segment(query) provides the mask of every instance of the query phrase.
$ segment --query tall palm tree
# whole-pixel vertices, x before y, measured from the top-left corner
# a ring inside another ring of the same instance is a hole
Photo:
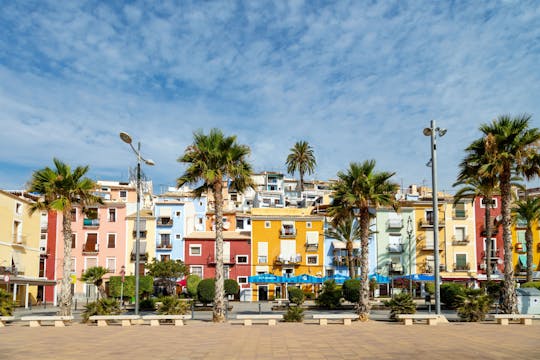
[[[466,150],[467,154],[463,161],[459,165],[460,171],[457,178],[457,182],[452,186],[462,186],[454,196],[454,205],[465,198],[470,198],[473,202],[477,198],[483,198],[485,203],[485,211],[484,222],[485,238],[488,239],[485,243],[486,251],[485,249],[486,273],[487,281],[491,281],[491,259],[492,247],[491,240],[492,233],[491,214],[492,202],[494,195],[498,193],[498,179],[496,175],[491,173],[479,174],[479,167],[486,161],[485,154],[485,148],[481,139],[472,143]]]
[[[358,222],[354,216],[350,215],[339,219],[336,225],[331,227],[325,232],[325,236],[345,243],[347,252],[346,263],[349,272],[349,276],[353,279],[356,277],[355,264],[356,262],[353,255],[355,241],[360,239],[361,237],[360,227]]]
[[[290,154],[288,155],[286,160],[287,170],[291,175],[296,171],[298,171],[300,179],[299,188],[300,195],[304,190],[304,174],[311,174],[314,172],[316,165],[316,160],[313,149],[306,141],[298,141],[290,150]]]
[[[30,211],[32,213],[36,211],[54,211],[62,214],[62,227],[64,247],[63,262],[63,271],[61,283],[61,290],[59,308],[59,314],[68,316],[71,315],[72,296],[71,291],[70,277],[71,271],[71,243],[72,239],[71,218],[71,212],[74,206],[78,205],[84,208],[89,205],[98,203],[102,203],[102,200],[92,194],[96,187],[96,183],[85,176],[89,170],[89,166],[78,166],[72,172],[71,167],[58,159],[53,158],[54,168],[47,167],[33,172],[28,191],[41,194],[41,198],[31,206]]]
[[[213,194],[215,201],[216,227],[216,288],[213,312],[213,322],[225,322],[225,316],[223,257],[223,193],[224,181],[230,181],[230,187],[238,192],[242,192],[252,185],[252,168],[247,160],[250,150],[247,146],[238,144],[235,136],[225,136],[220,129],[212,129],[207,136],[200,130],[194,133],[194,142],[187,147],[184,153],[177,161],[189,165],[182,176],[178,178],[177,183],[179,187],[185,184],[195,184],[199,186],[193,191],[197,197],[209,191]]]
[[[375,172],[375,160],[368,160],[361,163],[351,163],[349,169],[345,172],[341,171],[337,173],[338,179],[333,187],[334,193],[334,202],[328,213],[333,217],[333,222],[336,223],[346,216],[358,216],[360,225],[361,245],[361,284],[358,311],[360,320],[365,321],[369,320],[369,287],[368,270],[370,219],[376,215],[373,209],[387,205],[395,205],[394,195],[400,185],[389,180],[396,173],[390,172]]]
[[[107,298],[107,296],[103,280],[103,277],[109,272],[108,269],[100,266],[91,267],[86,270],[83,274],[81,279],[86,282],[94,284],[97,287],[99,296],[102,298]]]
[[[533,237],[532,226],[533,222],[540,220],[540,198],[532,198],[527,196],[523,199],[516,202],[512,210],[514,223],[520,220],[526,221],[526,230],[525,234],[527,258],[527,270],[526,281],[529,282],[533,281]]]
[[[540,140],[540,131],[536,128],[529,128],[531,116],[525,114],[513,118],[508,115],[501,115],[491,123],[481,125],[480,129],[484,136],[484,144],[488,161],[480,167],[480,173],[498,174],[501,197],[501,201],[504,253],[504,284],[502,294],[502,309],[507,313],[517,313],[517,298],[515,293],[514,274],[511,249],[512,243],[511,232],[512,176],[523,176],[527,179],[540,175],[540,155],[538,151],[538,144]]]

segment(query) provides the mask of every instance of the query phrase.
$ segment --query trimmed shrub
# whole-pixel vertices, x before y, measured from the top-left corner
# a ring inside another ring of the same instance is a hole
[[[524,288],[538,288],[536,289],[540,290],[540,281],[535,281],[537,282],[532,281],[534,282],[527,282],[522,284],[521,287]]]
[[[304,317],[304,309],[299,306],[290,306],[287,311],[283,316],[284,321],[287,322],[302,322]]]
[[[204,279],[199,282],[199,283],[197,287],[197,294],[198,300],[205,304],[205,305],[213,302],[214,301],[215,293],[215,279]]]
[[[337,286],[334,280],[328,280],[323,283],[322,290],[319,296],[316,300],[317,306],[332,309],[336,308],[341,306],[342,291]]]
[[[225,295],[232,295],[237,296],[240,290],[240,289],[239,285],[236,280],[232,279],[225,279],[224,282],[224,287]]]
[[[361,284],[360,280],[354,279],[349,279],[344,282],[342,288],[343,297],[348,301],[352,303],[359,303],[360,291]],[[370,283],[371,285],[371,280]]]
[[[396,315],[401,314],[412,314],[416,313],[416,305],[412,298],[410,294],[405,293],[401,293],[396,295],[390,300],[384,302],[384,305],[391,308],[390,317],[392,319],[396,319]]]
[[[311,292],[304,292],[304,296],[306,300],[314,300],[315,298],[315,293]]]
[[[290,287],[287,287],[288,294],[288,298],[290,302],[297,305],[301,305],[304,301],[304,294],[302,290],[298,288],[293,286],[288,286]]]
[[[85,306],[85,308],[81,314],[82,318],[82,322],[88,322],[90,316],[97,315],[117,315],[123,312],[118,301],[113,298],[102,298],[95,302],[92,302]]]
[[[434,282],[427,282],[425,285],[425,291],[431,295],[434,295],[435,293],[435,286]]]
[[[182,315],[187,314],[190,308],[190,302],[181,300],[174,296],[166,296],[161,299],[161,304],[158,306],[157,313],[161,315]]]
[[[122,290],[122,276],[111,276],[109,279],[109,296],[114,297],[120,297]],[[139,284],[139,294],[153,294],[153,285],[154,279],[150,276],[141,276]],[[126,298],[130,298],[135,296],[135,276],[125,276],[125,279],[123,289],[123,296]]]
[[[12,298],[12,294],[2,289],[0,289],[0,316],[12,316],[15,306],[15,302],[13,302]]]
[[[464,285],[457,283],[445,283],[440,286],[440,294],[441,302],[445,303],[447,307],[454,309],[458,306],[460,301],[459,296],[466,296],[466,289]]]
[[[462,296],[459,296],[459,304],[457,312],[461,319],[468,322],[474,322],[483,321],[486,315],[489,311],[493,300],[491,296],[483,293],[483,291],[479,289],[472,289],[466,291],[466,295]]]
[[[197,275],[189,275],[186,280],[187,284],[187,291],[191,298],[197,298],[197,289],[199,282],[200,284],[201,278]]]
[[[140,309],[143,310],[155,310],[156,306],[155,305],[155,300],[151,298],[145,298],[147,299],[142,299],[139,304]]]
[[[492,299],[494,301],[498,301],[498,300],[501,296],[502,289],[503,287],[503,283],[502,281],[498,282],[494,281],[488,281],[484,286],[485,289],[487,293]]]

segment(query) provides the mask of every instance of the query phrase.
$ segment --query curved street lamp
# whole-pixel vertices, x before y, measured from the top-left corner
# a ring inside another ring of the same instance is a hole
[[[435,120],[431,120],[430,128],[424,128],[423,135],[431,137],[431,160],[425,165],[431,166],[432,174],[432,196],[433,218],[433,230],[434,252],[434,263],[435,293],[435,310],[437,315],[441,315],[440,292],[440,278],[439,274],[440,270],[439,245],[439,241],[438,237],[439,233],[438,212],[438,202],[437,179],[436,143],[436,138],[438,134],[441,137],[446,134],[447,130],[442,128],[436,127]]]
[[[136,221],[136,234],[135,257],[135,315],[139,315],[139,280],[140,276],[139,272],[140,262],[140,203],[141,181],[141,161],[150,166],[156,165],[151,159],[144,159],[141,155],[140,151],[141,147],[141,143],[137,142],[137,150],[133,145],[131,136],[125,132],[120,132],[119,136],[125,143],[129,144],[131,148],[137,157],[137,178],[136,182],[137,196]]]

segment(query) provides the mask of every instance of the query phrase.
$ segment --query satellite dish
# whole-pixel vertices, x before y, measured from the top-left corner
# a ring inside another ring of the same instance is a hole
[[[498,222],[502,221],[502,215],[497,215],[499,216],[496,216],[495,220]]]

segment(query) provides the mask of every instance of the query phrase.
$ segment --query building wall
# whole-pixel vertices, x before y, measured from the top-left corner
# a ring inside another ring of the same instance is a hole
[[[476,198],[474,204],[474,208],[476,228],[475,235],[476,233],[476,247],[477,267],[480,280],[481,279],[485,279],[486,274],[485,267],[485,235],[481,235],[484,228],[485,207],[481,205],[482,198]],[[496,234],[491,237],[495,239],[496,248],[494,252],[495,256],[492,260],[497,267],[493,268],[496,272],[493,277],[502,279],[502,275],[504,270],[504,265],[503,260],[504,256],[504,252],[502,236],[502,226],[492,226],[492,231],[498,230]],[[501,201],[500,196],[495,196],[496,203],[496,207],[491,209],[491,224],[493,225],[496,218],[501,215]]]
[[[522,241],[525,237],[526,226],[521,226],[521,224],[512,224],[512,259],[516,277],[522,281],[526,281],[526,266],[527,248],[524,240]],[[533,259],[532,263],[533,273],[533,280],[538,281],[538,279],[534,276],[534,272],[538,272],[540,268],[540,229],[538,221],[534,221],[531,226],[533,238],[532,251]],[[523,247],[520,249],[516,244],[519,244]],[[522,263],[520,263],[520,258],[522,259]],[[517,235],[521,232],[521,235]]]
[[[145,252],[147,256],[146,260],[140,258],[141,269],[144,263],[151,262],[156,256],[156,218],[149,209],[145,209],[140,211],[140,219],[146,221],[146,237],[140,238],[141,242],[145,240],[146,244]],[[135,259],[132,255],[134,252],[136,240],[136,234],[135,230],[136,226],[136,214],[133,213],[126,217],[126,226],[127,230],[126,235],[127,240],[126,241],[127,244],[125,248],[126,268],[126,275],[135,275]],[[141,270],[141,274],[145,271]],[[141,255],[144,255],[141,250]]]
[[[427,246],[427,239],[430,234],[426,234],[429,232],[433,235],[433,226],[424,226],[426,219],[426,210],[432,210],[432,205],[431,201],[418,201],[412,203],[416,220],[415,227],[417,236],[416,239],[416,273],[428,273],[433,274],[433,272],[429,272],[428,262],[428,257],[435,257],[433,249]],[[445,251],[445,230],[444,226],[439,226],[439,230],[438,234],[439,240],[439,262],[442,266],[446,266]],[[445,221],[444,202],[439,202],[439,210],[438,215],[440,223]]]

